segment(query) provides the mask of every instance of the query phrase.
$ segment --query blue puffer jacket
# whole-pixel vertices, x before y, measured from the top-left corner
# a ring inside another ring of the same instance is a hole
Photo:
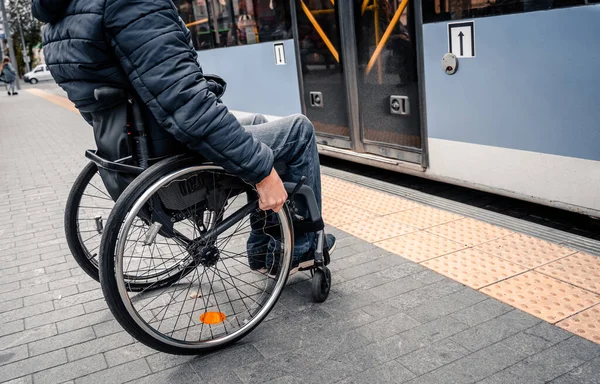
[[[176,8],[171,0],[33,0],[33,15],[45,24],[43,31],[43,43],[46,62],[54,78],[86,119],[99,108],[93,97],[93,90],[102,86],[115,86],[133,89],[158,125],[188,147],[247,181],[255,183],[266,177],[273,167],[273,155],[271,149],[253,138],[217,98],[197,61],[197,55],[190,42],[190,33],[180,19]]]

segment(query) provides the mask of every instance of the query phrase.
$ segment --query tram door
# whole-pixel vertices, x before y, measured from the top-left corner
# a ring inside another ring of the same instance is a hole
[[[299,64],[301,72],[303,104],[304,112],[314,123],[320,143],[361,153],[368,153],[415,163],[421,163],[421,135],[414,18],[414,12],[410,0],[294,0],[297,25]]]

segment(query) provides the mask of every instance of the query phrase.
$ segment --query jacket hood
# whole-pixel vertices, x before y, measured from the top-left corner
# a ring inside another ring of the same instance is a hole
[[[47,23],[51,23],[57,20],[63,14],[65,10],[68,6],[72,0],[32,0],[32,12],[34,17],[42,22]]]

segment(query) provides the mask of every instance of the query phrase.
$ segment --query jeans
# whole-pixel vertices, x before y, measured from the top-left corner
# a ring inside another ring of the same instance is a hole
[[[5,83],[5,86],[7,90],[10,94],[12,94],[14,93],[15,85],[15,81],[11,81],[13,82],[9,82]]]
[[[305,184],[313,189],[319,210],[322,211],[320,166],[314,127],[307,117],[300,115],[293,115],[269,122],[261,115],[252,115],[239,120],[246,130],[273,150],[275,164],[285,164],[286,168],[285,172],[280,175],[283,181],[297,183],[303,175],[307,177]],[[253,261],[260,260],[260,256],[271,255],[277,246],[270,237],[253,227],[247,245],[251,267],[261,267],[258,265],[252,266]],[[302,256],[315,246],[315,233],[300,234],[295,237],[294,246],[293,261],[298,262]],[[265,263],[270,264],[268,256]]]

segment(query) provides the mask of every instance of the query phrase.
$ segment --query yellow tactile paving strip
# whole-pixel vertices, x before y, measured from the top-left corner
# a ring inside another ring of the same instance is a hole
[[[583,254],[561,246],[513,232],[488,224],[422,205],[403,198],[370,189],[323,175],[323,216],[326,223],[347,231],[357,237],[374,243],[380,247],[429,268],[580,336],[600,344],[600,258]],[[29,92],[70,111],[78,113],[70,101],[62,97],[31,88]]]
[[[79,114],[78,110],[75,107],[73,103],[66,98],[38,89],[32,88],[27,90],[27,92],[42,98],[51,102],[63,108],[75,113]]]
[[[472,288],[477,289],[481,288],[516,275],[526,271],[527,269],[510,262],[471,248],[429,260],[421,264],[437,272],[450,277]]]
[[[515,307],[585,338],[600,344],[600,258],[583,254],[565,247],[431,207],[426,206],[395,196],[323,175],[323,214],[325,222],[397,255],[406,258]]]

